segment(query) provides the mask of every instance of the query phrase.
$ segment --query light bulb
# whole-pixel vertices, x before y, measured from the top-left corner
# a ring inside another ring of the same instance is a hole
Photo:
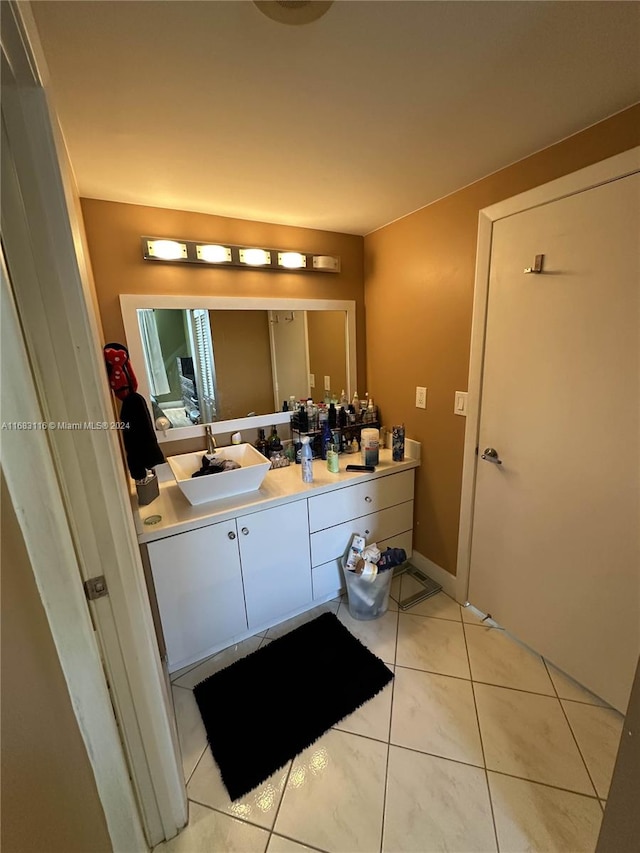
[[[291,269],[302,268],[306,267],[306,255],[296,252],[285,252],[283,253],[278,253],[278,264],[283,267]]]
[[[186,257],[186,245],[177,241],[165,240],[156,240],[147,242],[149,256],[164,260],[175,260]]]
[[[225,263],[231,261],[231,250],[225,246],[219,245],[197,245],[197,257],[201,260],[212,263]]]
[[[271,262],[271,257],[270,253],[264,250],[255,248],[251,248],[249,249],[240,250],[240,259],[242,263],[256,266],[268,264]]]

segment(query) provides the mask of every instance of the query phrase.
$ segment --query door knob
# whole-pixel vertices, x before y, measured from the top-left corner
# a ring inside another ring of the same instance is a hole
[[[236,538],[236,534],[234,532],[230,531],[228,533],[228,537],[230,540],[234,540]]]
[[[490,447],[485,449],[484,453],[480,456],[484,460],[496,464],[502,464],[497,451],[493,448]]]
[[[249,534],[249,530],[247,527],[243,527],[241,531],[244,534],[242,535],[247,535]]]

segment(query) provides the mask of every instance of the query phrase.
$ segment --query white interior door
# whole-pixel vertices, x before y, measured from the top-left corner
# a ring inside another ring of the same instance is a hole
[[[639,407],[640,175],[636,174],[496,221],[493,230],[471,553],[469,601],[619,710],[626,708],[640,646],[639,457],[640,422]],[[538,254],[544,254],[543,274],[523,274]],[[487,448],[495,448],[502,464],[480,458]]]
[[[314,389],[310,389],[309,378],[309,366],[308,335],[306,317],[306,311],[269,311],[270,336],[272,352],[272,361],[274,381],[274,391],[276,412],[281,409],[283,401],[288,399],[292,395],[298,400],[313,394]]]

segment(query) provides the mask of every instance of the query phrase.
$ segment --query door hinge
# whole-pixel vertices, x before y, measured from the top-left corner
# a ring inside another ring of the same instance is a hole
[[[105,578],[104,576],[96,576],[84,582],[84,589],[87,600],[94,600],[108,595],[108,590]]]

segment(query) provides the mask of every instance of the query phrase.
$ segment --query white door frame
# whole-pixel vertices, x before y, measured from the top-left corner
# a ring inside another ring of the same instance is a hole
[[[51,464],[49,500],[41,503],[43,484],[36,471],[26,477],[17,452],[3,455],[3,465],[80,728],[84,737],[115,851],[138,851],[174,836],[187,821],[187,803],[170,696],[159,655],[132,516],[128,485],[117,435],[114,430],[60,430],[35,433],[34,448]],[[2,27],[2,94],[3,158],[2,236],[26,353],[19,357],[18,367],[30,366],[30,381],[34,394],[27,411],[13,397],[14,409],[27,421],[105,423],[115,420],[100,341],[98,317],[77,193],[56,118],[48,100],[46,66],[29,4],[10,1],[4,4]],[[53,594],[47,555],[49,536],[44,522],[54,518],[61,527],[61,554],[75,559],[59,562],[69,600]],[[102,660],[108,678],[111,698],[97,687],[89,695],[80,676],[81,643],[87,643],[86,654]],[[86,604],[81,581],[104,574],[110,595]],[[108,712],[115,732],[114,712],[122,738],[106,749],[107,735],[99,736]],[[90,631],[90,637],[78,638],[76,621]],[[5,448],[16,445],[14,437],[3,434]],[[72,541],[65,544],[63,526]]]
[[[640,171],[640,146],[483,209],[479,213],[477,249],[467,406],[468,410],[465,433],[456,581],[456,599],[463,604],[467,601],[471,556],[471,543],[474,505],[483,374],[493,226],[495,222],[510,216],[590,189]]]

